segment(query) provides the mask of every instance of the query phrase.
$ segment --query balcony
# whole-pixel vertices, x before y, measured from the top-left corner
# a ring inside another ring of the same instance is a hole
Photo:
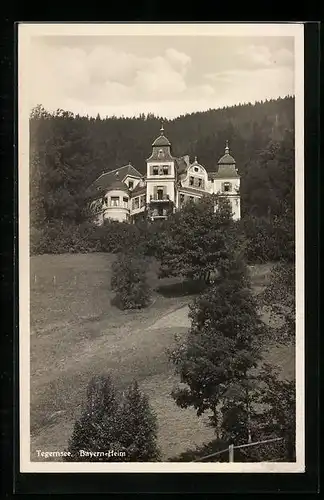
[[[169,195],[164,195],[166,194],[161,195],[157,194],[159,195],[150,195],[150,202],[169,202],[171,203],[172,201],[170,199]]]

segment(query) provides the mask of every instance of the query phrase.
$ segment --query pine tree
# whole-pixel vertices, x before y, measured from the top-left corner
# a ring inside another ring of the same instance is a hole
[[[87,388],[87,398],[86,405],[82,413],[80,418],[76,420],[67,451],[70,452],[70,456],[66,457],[66,461],[107,461],[106,457],[82,455],[81,450],[88,452],[104,452],[113,449],[116,451],[120,449],[118,425],[119,425],[118,403],[115,389],[109,376],[99,376],[91,379]]]
[[[98,376],[91,379],[87,388],[87,399],[85,407],[79,419],[77,419],[66,451],[70,453],[63,460],[76,462],[139,461],[156,461],[160,459],[160,452],[157,445],[157,419],[149,404],[149,400],[139,389],[137,380],[131,384],[123,395],[117,393],[109,376]],[[117,452],[112,455],[108,452]]]
[[[149,404],[148,398],[140,390],[137,381],[134,381],[125,392],[120,411],[120,422],[121,442],[126,452],[127,461],[156,461],[160,459],[160,452],[157,445],[157,419]]]

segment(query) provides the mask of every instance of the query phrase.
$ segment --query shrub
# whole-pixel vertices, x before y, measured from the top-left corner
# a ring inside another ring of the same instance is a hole
[[[273,262],[283,260],[293,262],[295,249],[294,232],[294,219],[293,214],[288,213],[280,217],[275,217],[270,220],[252,216],[247,216],[243,218],[237,226],[238,233],[245,238],[245,255],[249,263],[258,263]]]
[[[113,264],[112,269],[111,287],[115,294],[114,304],[121,309],[137,309],[145,307],[149,304],[150,298],[150,289],[147,282],[146,273],[146,263],[143,257],[129,253],[119,253],[116,260]]]

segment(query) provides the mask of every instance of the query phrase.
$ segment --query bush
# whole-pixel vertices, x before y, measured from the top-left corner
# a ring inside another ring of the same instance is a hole
[[[145,307],[149,304],[150,298],[150,289],[147,282],[146,273],[146,263],[143,257],[136,255],[130,253],[119,253],[116,260],[113,264],[112,269],[111,287],[115,294],[114,304],[121,309],[137,309]]]
[[[257,263],[274,262],[282,260],[286,260],[292,262],[294,261],[295,244],[294,237],[294,220],[291,214],[281,217],[276,217],[270,220],[251,216],[244,217],[237,226],[239,235],[244,237],[245,241],[245,256],[248,262],[253,264]]]
[[[126,248],[135,252],[139,252],[148,255],[155,255],[159,246],[159,225],[150,224],[145,221],[132,224],[108,220],[101,226],[97,226],[90,222],[84,222],[80,224],[69,223],[65,221],[55,221],[49,222],[39,227],[31,227],[30,236],[30,251],[32,255],[42,254],[75,253],[100,252],[115,253],[121,252]]]

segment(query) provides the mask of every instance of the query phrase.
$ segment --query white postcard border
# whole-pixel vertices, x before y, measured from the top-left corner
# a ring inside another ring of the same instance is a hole
[[[213,24],[207,23],[189,24],[69,24],[21,23],[18,28],[18,203],[19,229],[19,351],[20,419],[20,472],[55,473],[59,472],[110,473],[145,473],[149,472],[174,473],[188,472],[195,473],[218,472],[251,473],[270,473],[305,472],[305,429],[304,410],[305,378],[304,353],[304,157],[304,27],[302,23],[254,24]],[[296,408],[296,463],[184,463],[180,462],[146,463],[78,463],[34,462],[30,461],[30,324],[29,306],[30,304],[29,239],[29,94],[28,61],[32,54],[30,50],[31,37],[52,35],[105,36],[117,35],[166,36],[289,36],[295,38],[295,181],[296,219],[295,223],[296,245]]]

